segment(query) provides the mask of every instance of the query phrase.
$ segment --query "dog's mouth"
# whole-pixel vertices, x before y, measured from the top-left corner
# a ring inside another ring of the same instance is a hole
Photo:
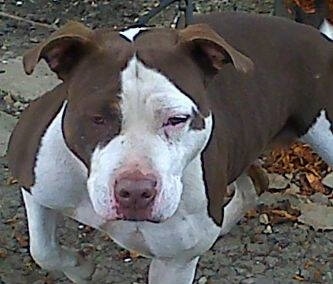
[[[130,207],[126,208],[122,207],[121,208],[117,207],[116,212],[117,210],[117,220],[127,221],[138,222],[143,222],[160,223],[164,221],[163,219],[153,214],[152,206],[148,207],[150,208],[142,208],[144,209]]]
[[[122,221],[139,222],[148,222],[157,224],[162,223],[166,221],[158,218],[148,218],[140,216],[131,216],[129,217],[117,217],[116,221]]]

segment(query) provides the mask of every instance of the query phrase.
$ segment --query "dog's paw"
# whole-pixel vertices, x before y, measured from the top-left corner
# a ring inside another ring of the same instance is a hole
[[[76,256],[77,258],[77,263],[73,267],[69,267],[67,268],[63,271],[66,276],[73,282],[78,284],[82,284],[91,283],[92,277],[95,271],[95,265],[90,261],[86,259],[79,253],[78,252]]]

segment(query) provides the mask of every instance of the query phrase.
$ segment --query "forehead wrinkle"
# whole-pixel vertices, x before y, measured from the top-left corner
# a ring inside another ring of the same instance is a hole
[[[122,85],[121,94],[121,110],[123,114],[124,121],[137,124],[138,121],[149,121],[154,119],[155,113],[164,108],[164,113],[168,109],[172,111],[187,112],[191,113],[192,109],[197,109],[196,104],[186,95],[179,90],[169,79],[159,72],[151,68],[147,67],[134,55],[129,61],[127,66],[123,71],[121,75]]]

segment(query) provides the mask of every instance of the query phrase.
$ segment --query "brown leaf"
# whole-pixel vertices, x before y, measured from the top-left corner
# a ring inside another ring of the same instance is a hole
[[[303,276],[298,275],[294,275],[293,278],[295,280],[300,281],[304,281],[305,280]]]
[[[245,218],[252,219],[252,218],[256,218],[258,215],[258,213],[256,209],[252,209],[248,211],[247,211],[245,215]]]
[[[28,238],[27,236],[23,235],[18,232],[15,232],[14,235],[15,238],[19,244],[20,247],[27,247],[29,245]]]
[[[6,258],[8,253],[7,254],[7,250],[4,248],[0,248],[0,258]]]
[[[18,182],[18,180],[11,176],[9,177],[8,177],[6,181],[6,185],[11,185],[19,183]]]
[[[271,224],[276,224],[288,222],[296,222],[298,219],[299,214],[300,216],[300,211],[295,208],[293,208],[288,200],[286,200],[282,202],[277,206],[272,207],[266,205],[259,207],[260,214],[264,214],[264,213],[268,215]]]
[[[142,255],[138,252],[134,251],[130,251],[130,256],[133,260],[134,259],[138,258]]]

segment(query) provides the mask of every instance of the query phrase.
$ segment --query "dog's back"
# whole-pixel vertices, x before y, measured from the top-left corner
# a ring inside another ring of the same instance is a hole
[[[225,131],[226,126],[231,129],[228,135],[228,143],[233,145],[232,149],[237,149],[231,155],[231,160],[245,160],[249,163],[255,158],[253,153],[261,152],[267,145],[266,143],[284,136],[284,132],[293,133],[295,138],[302,136],[310,127],[321,110],[325,108],[328,116],[333,118],[333,98],[328,91],[333,89],[332,79],[333,47],[331,42],[317,30],[310,26],[295,23],[286,19],[269,16],[229,12],[195,16],[195,22],[202,22],[207,23],[211,26],[228,42],[251,59],[254,63],[254,70],[249,74],[240,74],[230,66],[226,66],[219,73],[211,85],[209,96],[211,107],[214,111],[217,131]],[[232,181],[243,169],[233,165],[230,170],[229,176]],[[226,108],[227,112],[217,110]]]

